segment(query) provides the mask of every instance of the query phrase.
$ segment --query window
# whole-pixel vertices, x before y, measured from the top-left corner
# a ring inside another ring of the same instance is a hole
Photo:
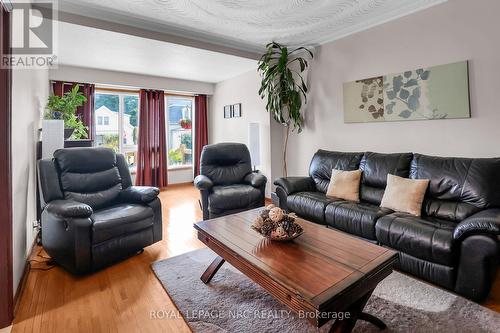
[[[193,157],[192,136],[192,121],[194,101],[193,97],[183,97],[166,95],[167,138],[168,154],[168,164],[169,168],[185,167],[192,166]]]
[[[124,154],[131,171],[135,171],[137,155],[138,113],[138,102],[139,98],[138,94],[117,92],[100,91],[98,90],[95,95],[95,117],[97,120],[95,145],[108,147],[114,149],[116,152]]]

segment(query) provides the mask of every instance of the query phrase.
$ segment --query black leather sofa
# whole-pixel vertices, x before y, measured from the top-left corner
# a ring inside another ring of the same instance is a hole
[[[267,178],[263,175],[257,172],[252,172],[250,154],[246,145],[239,143],[216,143],[218,144],[207,145],[203,148],[200,159],[200,175],[197,176],[194,181],[195,186],[200,190],[202,210],[204,220],[235,213],[246,210],[263,206],[265,202],[265,189]]]
[[[488,295],[497,269],[499,255],[500,213],[500,158],[456,158],[436,157],[409,153],[383,154],[370,152],[362,153],[350,153],[319,150],[314,156],[310,164],[309,177],[295,177],[279,178],[274,182],[280,206],[305,218],[399,251],[399,269],[431,282],[474,300],[481,301]],[[414,179],[431,179],[423,204],[421,218],[379,207],[386,184],[386,178],[388,173]],[[360,188],[360,203],[350,202],[325,196],[332,168],[347,170],[361,169],[363,173]]]
[[[127,164],[123,155],[115,154],[113,150],[106,148],[69,148],[55,151],[53,159],[40,160],[38,164],[40,194],[42,211],[41,218],[43,247],[55,262],[74,274],[84,274],[104,267],[121,259],[125,258],[162,239],[162,227],[161,204],[158,197],[159,189],[154,187],[132,186],[131,178]]]

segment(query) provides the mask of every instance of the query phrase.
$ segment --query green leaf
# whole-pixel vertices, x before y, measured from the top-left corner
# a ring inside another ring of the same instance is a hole
[[[301,113],[301,108],[303,103],[307,103],[307,95],[308,87],[301,75],[292,66],[295,61],[299,63],[300,72],[304,71],[308,65],[307,61],[302,57],[291,54],[305,50],[312,58],[312,52],[304,48],[298,48],[289,53],[287,47],[275,42],[267,43],[267,51],[259,60],[257,69],[261,77],[261,85],[258,92],[262,99],[266,99],[266,111],[270,113],[275,121],[285,126],[292,126],[293,129],[302,130],[303,120]]]

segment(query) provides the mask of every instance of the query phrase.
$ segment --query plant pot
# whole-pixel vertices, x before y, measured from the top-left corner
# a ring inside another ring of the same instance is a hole
[[[65,128],[64,131],[64,138],[65,140],[69,139],[72,135],[74,131],[74,129],[72,128]]]

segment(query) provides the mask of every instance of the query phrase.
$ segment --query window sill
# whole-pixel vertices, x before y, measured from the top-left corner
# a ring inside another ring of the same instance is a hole
[[[184,165],[182,166],[170,166],[168,167],[168,171],[184,170],[191,169],[194,167],[191,165]]]

